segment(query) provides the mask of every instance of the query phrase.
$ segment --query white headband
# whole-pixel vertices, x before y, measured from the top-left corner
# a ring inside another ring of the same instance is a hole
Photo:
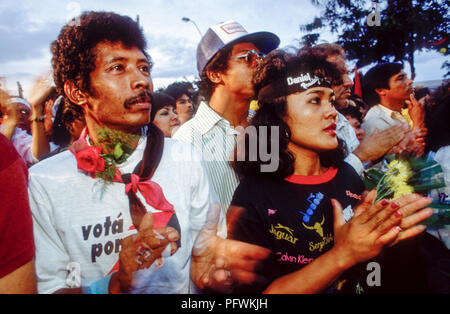
[[[20,103],[26,105],[30,110],[32,109],[30,105],[25,99],[17,97],[13,97],[9,98],[7,102],[8,104],[15,103]]]

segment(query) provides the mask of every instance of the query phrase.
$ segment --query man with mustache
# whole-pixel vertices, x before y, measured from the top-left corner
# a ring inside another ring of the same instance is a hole
[[[131,18],[108,12],[86,12],[63,27],[57,39],[51,45],[54,78],[58,92],[64,97],[64,101],[82,108],[87,127],[70,149],[43,161],[30,170],[29,188],[30,202],[33,218],[36,249],[36,269],[39,293],[191,293],[190,272],[191,250],[196,237],[206,220],[208,208],[215,201],[201,157],[191,155],[188,160],[178,161],[172,151],[194,153],[188,144],[165,138],[156,126],[149,124],[153,87],[150,73],[152,65],[151,58],[146,52],[146,42],[141,28]]]

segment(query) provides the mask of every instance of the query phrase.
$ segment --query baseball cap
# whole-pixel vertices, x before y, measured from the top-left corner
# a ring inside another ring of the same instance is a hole
[[[234,21],[227,21],[210,27],[202,38],[197,49],[197,66],[199,73],[201,73],[210,60],[216,55],[218,51],[228,46],[243,42],[252,42],[262,53],[266,54],[278,47],[280,40],[277,35],[269,32],[262,32],[248,33],[242,25]]]

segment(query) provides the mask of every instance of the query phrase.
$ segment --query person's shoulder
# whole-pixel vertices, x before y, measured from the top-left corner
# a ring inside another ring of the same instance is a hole
[[[366,135],[367,135],[371,134],[374,130],[376,128],[380,129],[384,127],[385,123],[385,117],[384,113],[380,107],[381,106],[377,105],[370,108],[365,117],[362,124],[363,129],[366,131]]]
[[[239,185],[242,189],[244,189],[248,191],[253,191],[255,192],[264,190],[266,188],[272,189],[277,187],[280,183],[281,179],[276,179],[265,176],[255,176],[251,175],[253,176],[246,176],[241,178]]]
[[[191,153],[191,151],[196,151],[195,147],[189,142],[184,141],[179,139],[180,138],[170,138],[166,137],[164,141],[164,153],[167,153],[173,151],[180,151],[188,153],[188,152]]]
[[[166,161],[174,162],[178,164],[185,164],[181,162],[201,163],[202,159],[200,151],[190,142],[187,142],[180,139],[174,138],[165,138],[164,145],[163,156],[163,160]]]
[[[365,116],[364,121],[370,120],[376,118],[378,118],[383,112],[379,105],[374,105],[368,110]]]
[[[338,118],[338,122],[341,121],[347,123],[348,123],[348,120],[341,112],[337,111]]]
[[[189,141],[196,132],[197,130],[197,124],[194,116],[193,118],[187,121],[179,127],[177,131],[173,134],[172,138],[184,141]]]
[[[237,206],[241,206],[245,207],[250,204],[254,204],[253,205],[262,203],[271,193],[277,193],[281,187],[278,181],[268,178],[264,176],[244,176],[240,181],[234,193],[231,205]]]
[[[7,139],[4,135],[0,133],[0,152],[1,156],[0,161],[0,171],[6,168],[16,161],[20,157],[17,151],[10,140]]]
[[[38,177],[43,176],[47,177],[50,173],[53,176],[65,176],[69,174],[73,174],[77,169],[76,160],[72,153],[70,151],[66,150],[43,160],[35,164],[29,169],[30,177]]]
[[[351,165],[344,161],[342,161],[337,165],[338,170],[336,178],[339,182],[345,182],[345,184],[347,184],[354,185],[354,184],[358,185],[358,186],[362,184],[362,181],[356,170]]]
[[[356,174],[357,176],[357,173],[353,167],[351,165],[344,161],[342,161],[337,164],[338,173],[349,174]]]

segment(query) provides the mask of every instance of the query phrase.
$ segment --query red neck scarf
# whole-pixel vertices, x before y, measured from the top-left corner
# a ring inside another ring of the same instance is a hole
[[[161,159],[164,145],[164,134],[155,126],[151,123],[148,128],[146,148],[145,148],[142,161],[137,165],[132,173],[122,174],[116,167],[116,175],[113,180],[115,182],[125,183],[125,192],[129,198],[130,214],[135,228],[139,230],[139,226],[143,216],[147,211],[145,207],[137,196],[137,190],[141,193],[145,199],[146,203],[154,208],[158,212],[154,213],[154,228],[161,228],[169,225],[180,231],[180,227],[176,217],[173,205],[167,201],[161,187],[157,183],[150,180],[159,164]],[[83,145],[83,147],[88,147],[86,138],[88,130],[84,129],[77,143]],[[71,149],[75,156],[79,153]],[[78,165],[81,170],[79,160],[77,157]],[[99,148],[95,147],[95,148],[99,155]],[[92,177],[95,171],[90,173]]]

